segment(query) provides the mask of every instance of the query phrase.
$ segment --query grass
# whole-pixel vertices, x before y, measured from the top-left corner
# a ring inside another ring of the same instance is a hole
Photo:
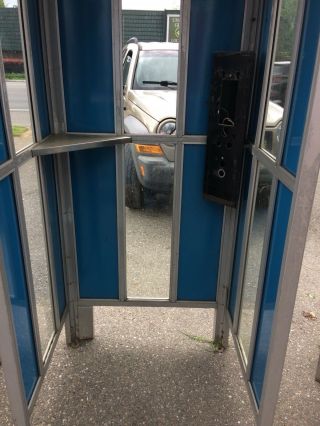
[[[12,126],[13,136],[15,137],[19,137],[23,135],[28,129],[28,127],[19,125],[14,125]]]
[[[6,80],[25,80],[25,74],[23,73],[16,73],[12,72],[10,73],[6,73],[5,76]]]
[[[224,347],[221,341],[215,340],[210,340],[201,336],[197,336],[186,334],[188,333],[181,333],[190,339],[199,343],[204,343],[209,345],[210,351],[215,353],[219,352],[223,352],[225,348]]]

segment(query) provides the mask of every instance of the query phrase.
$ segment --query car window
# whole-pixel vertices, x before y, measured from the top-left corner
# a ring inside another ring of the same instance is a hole
[[[134,80],[133,89],[137,90],[141,89],[146,90],[165,90],[176,89],[177,85],[178,57],[178,50],[162,50],[160,51],[141,51],[139,57]]]
[[[132,51],[129,51],[123,63],[123,85],[124,87],[127,83],[127,80],[130,67],[130,66],[132,59]]]

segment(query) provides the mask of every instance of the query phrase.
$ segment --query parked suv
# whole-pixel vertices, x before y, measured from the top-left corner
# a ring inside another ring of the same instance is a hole
[[[141,135],[153,134],[174,135],[176,131],[176,104],[178,61],[178,43],[163,43],[157,42],[143,43],[134,38],[129,40],[123,51],[123,86],[124,108],[124,129],[126,133]],[[144,206],[144,195],[146,190],[155,193],[170,193],[173,185],[175,148],[173,144],[165,143],[150,145],[134,143],[126,145],[125,151],[126,173],[126,206],[130,208],[139,209]],[[278,138],[282,120],[283,108],[270,101],[267,120],[267,129],[262,147],[272,154],[277,150]]]
[[[156,42],[148,43],[138,42],[135,38],[129,40],[123,51],[123,85],[124,107],[124,128],[126,133],[143,135],[153,133],[165,135],[174,135],[176,131],[176,103],[178,59],[178,43],[164,43]],[[159,193],[170,193],[173,185],[174,165],[174,156],[175,152],[173,144],[163,143],[156,145],[148,145],[133,143],[126,146],[125,158],[126,162],[126,205],[131,208],[143,208],[144,191],[148,190]]]

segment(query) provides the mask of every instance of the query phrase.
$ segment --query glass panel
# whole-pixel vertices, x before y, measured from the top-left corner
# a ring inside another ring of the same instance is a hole
[[[1,244],[3,251],[4,270],[6,275],[12,311],[13,324],[16,338],[23,383],[28,402],[31,397],[39,375],[36,351],[34,341],[34,335],[29,302],[21,243],[19,226],[14,195],[14,190],[11,176],[0,181],[0,226]]]
[[[246,360],[248,358],[250,343],[257,292],[261,261],[266,227],[272,180],[272,174],[264,167],[260,165],[257,191],[251,231],[249,238],[246,263],[244,277],[240,315],[240,320],[238,333],[244,356]]]
[[[297,172],[305,125],[307,120],[308,106],[312,89],[313,78],[317,67],[316,63],[319,34],[319,27],[320,5],[320,1],[306,2],[305,12],[303,19],[303,28],[302,35],[299,47],[297,70],[294,81],[293,95],[286,134],[284,150],[282,158],[282,165],[292,174],[296,176]]]
[[[178,78],[178,62],[180,22],[180,0],[137,2],[133,0],[123,0],[122,5],[123,35],[124,45],[122,53],[123,61],[123,73],[124,129],[127,134],[147,134],[176,135],[176,109]],[[175,153],[175,147],[171,144],[150,144],[130,144],[125,148],[126,197],[127,261],[127,281],[128,297],[151,298],[169,298],[173,184]]]
[[[126,163],[126,202],[127,276],[128,297],[153,298],[169,298],[172,212],[173,186],[175,147],[167,144],[155,145],[149,145],[127,144],[125,149]]]
[[[1,26],[0,33],[2,53],[4,65],[6,82],[11,119],[12,129],[14,140],[15,151],[17,152],[33,143],[32,124],[31,115],[28,98],[28,90],[25,75],[25,67],[22,49],[22,38],[19,21],[19,6],[15,0],[13,0],[8,7],[0,8],[0,12]]]
[[[141,2],[141,8],[135,0],[127,0],[122,2],[123,34],[124,45],[123,50],[123,76],[124,128],[126,133],[137,134],[148,134],[153,133],[167,135],[174,135],[176,131],[176,109],[178,77],[178,58],[180,22],[180,0],[173,0],[169,2],[153,0],[146,2]],[[169,3],[171,11],[167,11]]]
[[[269,347],[272,329],[274,311],[275,307],[281,270],[282,261],[285,250],[285,244],[290,213],[293,193],[279,181],[273,216],[273,221],[269,244],[262,300],[259,315],[259,320],[250,380],[254,394],[259,406],[260,402]]]
[[[244,234],[244,230],[246,215],[248,198],[250,183],[251,173],[251,169],[252,157],[250,152],[246,150],[243,171],[244,169],[243,184],[243,189],[240,197],[239,214],[237,229],[234,259],[233,266],[231,284],[230,288],[229,307],[229,311],[232,321],[234,321],[234,318],[236,303],[239,279],[239,275],[241,260],[242,249],[242,245]]]
[[[26,222],[28,242],[29,242],[30,257],[32,270],[37,312],[40,332],[41,346],[43,354],[46,350],[55,330],[52,298],[47,260],[47,251],[43,221],[40,190],[38,181],[36,160],[32,159],[20,167],[19,171],[22,193]]]
[[[275,44],[275,61],[272,68],[271,78],[271,86],[264,132],[261,144],[261,148],[270,154],[275,159],[279,153],[279,147],[281,128],[284,111],[285,101],[287,90],[288,79],[292,65],[292,60],[294,43],[296,32],[296,20],[299,0],[283,0],[280,13],[280,19],[278,35]]]

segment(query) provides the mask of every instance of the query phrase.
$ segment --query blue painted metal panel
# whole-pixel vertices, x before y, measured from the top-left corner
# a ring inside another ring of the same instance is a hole
[[[219,0],[191,0],[191,7],[189,58],[187,88],[186,111],[186,134],[207,134],[210,96],[210,88],[212,77],[212,71],[213,54],[220,51],[235,51],[240,50],[241,42],[244,5],[244,0],[224,0],[223,2]]]
[[[255,350],[250,381],[258,404],[260,401],[267,359],[275,307],[284,249],[290,212],[292,199],[292,194],[283,184],[279,183],[275,207],[270,243],[265,276],[262,300],[259,319]]]
[[[116,180],[115,147],[110,147],[84,151],[75,152],[70,154],[75,224],[80,295],[81,298],[92,298],[115,299],[119,298],[118,287],[118,254],[116,200]]]
[[[246,151],[244,166],[243,189],[240,202],[238,224],[237,229],[237,233],[233,266],[232,278],[230,290],[229,307],[229,312],[233,321],[235,309],[239,275],[240,263],[242,251],[241,252],[242,246],[245,220],[246,216],[246,211],[248,195],[251,173],[251,161],[252,157],[250,152]]]
[[[52,237],[53,257],[53,265],[55,273],[55,280],[59,306],[60,317],[63,315],[66,304],[65,292],[64,277],[62,256],[58,210],[58,206],[56,189],[56,185],[53,160],[52,156],[42,156],[41,161],[43,166],[44,176],[44,183],[46,190],[47,197],[46,200],[49,217],[49,225]]]
[[[8,155],[7,144],[6,135],[5,131],[4,124],[2,109],[0,107],[0,164],[7,160],[8,159]]]
[[[313,74],[320,31],[320,4],[319,0],[307,0],[303,28],[299,57],[297,67],[290,113],[282,163],[291,173],[295,175],[297,170],[305,122],[307,116],[308,104],[310,96]]]
[[[114,132],[114,111],[113,88],[112,49],[111,4],[111,0],[67,0],[58,0],[62,59],[66,110],[68,131],[85,132]]]
[[[41,39],[41,32],[39,16],[39,6],[37,0],[27,0],[28,16],[30,27],[30,33],[32,57],[35,76],[35,84],[40,124],[42,139],[50,134],[50,126],[47,99],[44,70]]]
[[[0,241],[4,256],[5,270],[8,281],[10,298],[12,309],[14,326],[17,342],[20,361],[24,385],[27,399],[30,400],[33,391],[39,376],[30,309],[23,260],[16,208],[13,193],[13,188],[10,176],[0,182]]]
[[[224,207],[203,198],[203,179],[205,163],[205,145],[185,145],[184,150],[184,159],[180,237],[179,263],[178,286],[178,300],[209,301],[216,301],[216,295],[217,281],[219,262],[222,224]]]

